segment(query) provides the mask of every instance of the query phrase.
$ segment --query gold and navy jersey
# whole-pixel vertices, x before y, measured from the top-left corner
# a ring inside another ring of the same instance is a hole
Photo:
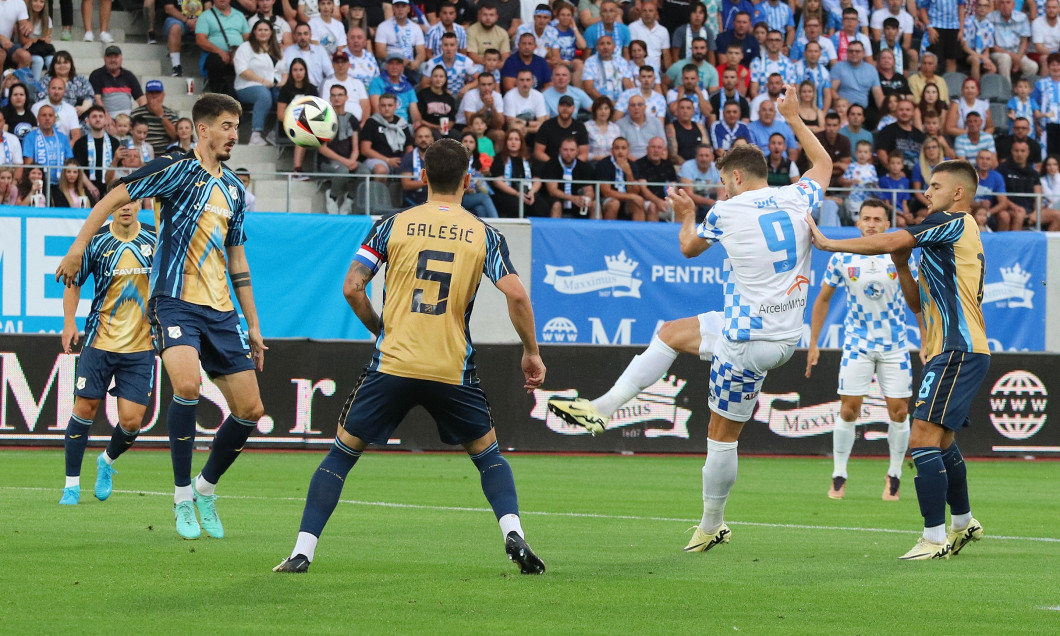
[[[932,357],[944,351],[957,351],[990,354],[982,311],[985,268],[985,258],[979,230],[973,216],[962,212],[937,212],[930,215],[919,224],[904,229],[914,235],[916,247],[922,248],[919,270],[919,284],[922,309],[926,330],[923,346]]]
[[[149,282],[156,239],[153,227],[140,225],[138,233],[131,240],[122,240],[112,233],[110,224],[101,228],[92,238],[82,257],[82,263],[74,284],[79,287],[85,284],[90,275],[94,278],[94,294],[90,313],[86,321],[84,346],[115,353],[132,353],[152,350],[151,328],[147,316],[147,301],[149,297]]]
[[[375,272],[386,262],[381,329],[369,368],[397,376],[430,380],[451,384],[470,384],[476,381],[473,347],[468,323],[483,272],[495,283],[504,276],[516,273],[510,261],[507,244],[502,234],[459,206],[445,206],[429,202],[375,222],[354,259]]]
[[[243,245],[246,239],[243,229],[245,193],[244,186],[232,171],[222,164],[220,176],[213,176],[202,167],[197,150],[169,153],[150,162],[132,174],[122,178],[132,199],[155,198],[155,212],[158,236],[155,264],[151,277],[151,296],[169,296],[222,311],[233,310],[228,284],[225,247]]]

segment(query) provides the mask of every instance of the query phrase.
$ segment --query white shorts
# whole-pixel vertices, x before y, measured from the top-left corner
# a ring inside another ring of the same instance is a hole
[[[886,398],[909,398],[912,394],[912,377],[909,353],[907,349],[897,349],[886,352],[843,349],[837,394],[851,396],[864,396],[869,394],[874,374],[883,394]]]
[[[738,422],[744,422],[750,419],[754,411],[760,389],[768,371],[780,367],[792,357],[799,339],[784,341],[750,341],[732,342],[724,338],[718,338],[711,366],[708,402],[711,410],[728,419]]]
[[[711,362],[717,339],[720,337],[723,326],[723,311],[705,312],[697,315],[701,340],[699,351],[700,360]]]

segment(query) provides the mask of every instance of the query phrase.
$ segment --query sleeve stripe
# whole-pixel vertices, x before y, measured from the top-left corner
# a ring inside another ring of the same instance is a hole
[[[377,251],[367,245],[362,245],[359,252],[364,251],[370,252],[375,258],[378,262],[379,261],[383,260],[383,256]]]
[[[354,255],[354,261],[360,263],[368,268],[374,273],[378,271],[382,259],[372,250],[369,248],[363,247]]]

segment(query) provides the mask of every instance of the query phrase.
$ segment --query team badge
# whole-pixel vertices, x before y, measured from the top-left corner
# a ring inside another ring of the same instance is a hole
[[[182,332],[180,326],[172,326],[167,328],[168,334],[170,338],[174,339],[178,339],[182,336]]]
[[[148,258],[152,256],[153,249],[151,245],[145,244],[140,246],[140,251],[143,256]]]
[[[238,189],[233,185],[229,185],[228,187],[230,196],[235,200],[238,196]]]
[[[86,378],[84,377],[78,377],[76,385],[77,390],[84,390],[86,386]]]
[[[897,273],[896,268],[893,264],[887,266],[887,274],[890,279],[893,280],[897,278]]]
[[[861,269],[860,267],[847,267],[848,274],[848,278],[852,281],[856,281],[860,277]]]

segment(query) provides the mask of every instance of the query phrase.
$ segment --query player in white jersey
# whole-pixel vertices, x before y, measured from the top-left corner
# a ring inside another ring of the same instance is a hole
[[[683,189],[671,190],[669,201],[680,224],[681,252],[690,258],[721,242],[728,255],[725,266],[725,310],[666,323],[644,353],[634,358],[612,390],[596,401],[552,398],[549,409],[567,421],[598,433],[606,427],[608,414],[662,376],[679,352],[695,353],[712,362],[708,402],[712,412],[708,430],[707,457],[703,470],[703,517],[685,551],[700,552],[729,541],[730,530],[724,522],[724,507],[737,473],[737,442],[744,423],[751,417],[765,374],[789,360],[801,335],[809,283],[810,247],[806,214],[819,207],[832,172],[832,161],[820,142],[798,117],[797,89],[791,85],[777,102],[813,166],[792,186],[768,188],[764,154],[755,146],[736,146],[717,164],[728,200],[717,202],[698,229],[695,223],[695,204]]]
[[[805,376],[809,378],[819,359],[818,341],[835,291],[840,285],[846,288],[847,313],[843,327],[843,350],[839,374],[840,415],[833,431],[833,451],[834,465],[829,498],[843,499],[848,476],[847,465],[855,439],[855,428],[864,398],[869,393],[874,374],[885,399],[889,419],[888,436],[890,463],[884,482],[882,499],[898,501],[902,464],[909,440],[908,399],[911,395],[912,374],[906,334],[905,305],[896,268],[888,255],[868,256],[836,252],[830,259],[821,289],[813,307],[810,339]],[[871,197],[861,204],[857,225],[863,236],[882,234],[890,228],[890,219],[885,202]]]

